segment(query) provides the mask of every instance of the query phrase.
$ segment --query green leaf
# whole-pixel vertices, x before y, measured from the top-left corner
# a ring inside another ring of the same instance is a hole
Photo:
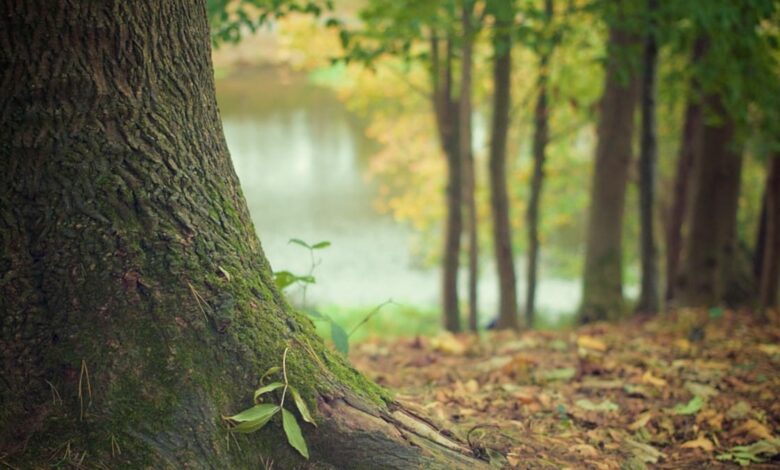
[[[280,382],[274,382],[267,385],[257,389],[254,393],[254,401],[256,401],[260,396],[264,394],[280,388],[284,386],[284,384]]]
[[[296,244],[303,247],[308,249],[312,249],[312,247],[307,243],[306,242],[296,238],[293,238],[288,241],[288,244],[293,243],[291,244]]]
[[[278,272],[274,272],[274,281],[276,285],[280,289],[284,289],[292,284],[297,281],[297,276],[296,276],[288,271],[280,271]]]
[[[697,395],[692,398],[688,403],[684,404],[678,404],[672,409],[672,413],[678,415],[692,415],[698,413],[704,405],[704,399]]]
[[[313,245],[311,248],[316,250],[317,249],[323,249],[328,247],[332,244],[331,243],[330,241],[322,241]]]
[[[272,366],[261,376],[259,382],[262,384],[265,378],[266,378],[280,371],[282,369],[278,366]]]
[[[609,400],[606,400],[600,403],[595,403],[587,399],[580,399],[575,402],[575,405],[586,410],[591,411],[604,411],[606,412],[619,410],[619,406]]]
[[[735,446],[727,452],[717,455],[716,458],[721,461],[733,461],[742,466],[746,466],[752,463],[761,463],[780,454],[780,439],[771,439],[769,440],[761,440],[746,446]]]
[[[319,320],[327,320],[330,318],[325,315],[324,315],[317,311],[312,309],[307,309],[303,311],[306,313],[306,314],[314,319]]]
[[[231,431],[243,433],[250,433],[261,429],[280,409],[279,405],[269,404],[261,404],[253,407],[238,414],[227,418],[233,421],[239,422],[239,424],[231,428]]]
[[[297,408],[301,415],[304,420],[305,421],[316,426],[316,424],[311,415],[305,401],[303,399],[298,392],[294,387],[290,386],[289,389],[293,398]]]
[[[286,409],[282,409],[283,426],[287,439],[291,446],[295,448],[301,455],[307,459],[309,458],[308,449],[305,441],[302,435],[301,430],[294,415]]]
[[[556,368],[558,369],[543,370],[538,373],[538,377],[543,381],[559,381],[557,380],[566,381],[572,379],[576,374],[576,370],[573,368]]]
[[[331,320],[331,337],[337,350],[344,355],[348,355],[349,349],[349,344],[348,335],[344,329],[339,325]]]

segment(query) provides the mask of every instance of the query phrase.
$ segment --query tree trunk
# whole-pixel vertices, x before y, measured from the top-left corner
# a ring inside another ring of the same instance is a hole
[[[640,246],[641,260],[641,288],[639,300],[636,309],[637,313],[654,314],[659,311],[658,265],[654,218],[657,153],[656,92],[658,49],[655,31],[655,22],[652,16],[656,14],[658,7],[658,0],[648,0],[647,14],[651,17],[644,45],[644,57],[641,99],[642,129],[639,166],[640,174],[640,198],[641,242]]]
[[[675,287],[677,279],[683,239],[684,227],[689,200],[690,176],[693,166],[695,150],[696,134],[701,127],[702,113],[701,106],[690,97],[685,112],[684,125],[677,163],[673,198],[667,233],[666,260],[666,289],[665,298],[668,303],[675,297]]]
[[[461,208],[463,183],[459,135],[459,106],[453,99],[452,72],[452,62],[453,52],[451,38],[447,38],[443,63],[440,57],[438,40],[434,34],[431,45],[434,111],[440,142],[447,161],[447,177],[446,200],[447,212],[443,258],[442,293],[443,317],[444,326],[448,331],[457,332],[461,330],[458,285],[459,260],[463,225]]]
[[[578,319],[583,323],[595,321],[616,319],[622,314],[624,307],[622,288],[622,227],[628,169],[631,158],[635,108],[638,84],[637,75],[622,58],[626,55],[625,49],[636,45],[636,40],[631,34],[611,26],[608,46],[609,60],[607,65],[605,89],[602,98],[597,130],[597,144],[589,213],[583,291],[583,300]],[[619,78],[628,76],[628,84]]]
[[[698,138],[697,134],[703,126],[703,115],[697,94],[697,80],[690,84],[688,101],[685,112],[683,128],[677,162],[673,198],[670,211],[669,224],[667,231],[666,248],[666,277],[665,300],[669,303],[674,297],[677,280],[687,213],[689,204],[690,173],[692,171]],[[691,65],[694,66],[699,63],[705,51],[706,44],[703,38],[699,38],[695,43],[692,52]]]
[[[763,194],[759,218],[759,222],[753,256],[753,274],[760,287],[760,280],[762,276],[764,263],[764,258],[766,253],[767,233],[767,217],[768,193],[769,185],[767,185]]]
[[[534,114],[533,155],[534,161],[530,197],[527,215],[529,248],[528,252],[526,304],[525,308],[526,326],[532,329],[535,319],[535,305],[537,282],[538,261],[540,248],[539,239],[539,219],[546,153],[546,148],[549,138],[549,117],[547,84],[548,80],[548,67],[552,48],[545,46],[540,55],[539,70],[539,76],[537,85],[538,93]],[[552,0],[545,0],[546,25],[550,25],[553,15],[553,7]]]
[[[493,109],[489,162],[491,193],[491,206],[493,218],[493,240],[499,284],[499,312],[496,327],[500,329],[518,328],[517,307],[516,280],[512,244],[511,227],[509,221],[509,207],[506,178],[506,151],[509,120],[511,61],[511,18],[504,18],[502,14],[496,21],[493,41],[494,53],[493,76],[494,86]]]
[[[765,195],[765,226],[763,252],[761,267],[761,275],[759,279],[760,303],[763,308],[778,306],[778,288],[780,284],[780,155],[774,155],[769,164]]]
[[[468,319],[469,329],[473,332],[478,331],[478,313],[477,309],[478,301],[477,289],[478,275],[478,233],[475,195],[476,187],[476,182],[474,158],[472,150],[472,132],[471,123],[472,109],[471,98],[473,58],[472,59],[473,41],[472,15],[474,3],[468,0],[463,6],[462,14],[463,44],[461,63],[461,77],[459,103],[459,148],[462,154],[464,185],[464,192],[468,245]]]
[[[699,133],[700,142],[695,145],[697,152],[694,158],[692,203],[683,253],[683,269],[678,281],[676,298],[682,306],[715,306],[723,303],[731,286],[738,263],[736,236],[738,200],[742,158],[740,152],[734,148],[734,122],[725,114],[719,96],[708,96],[705,100],[705,106],[720,117],[720,123],[704,122]]]
[[[365,379],[319,340],[310,321],[292,310],[274,286],[271,270],[257,239],[225,143],[216,106],[204,3],[167,0],[152,2],[30,2],[21,0],[0,5],[0,208],[0,456],[14,468],[47,468],[53,465],[98,468],[262,468],[270,460],[278,468],[302,468],[306,462],[286,443],[280,422],[275,421],[254,434],[240,438],[241,450],[227,444],[232,440],[221,417],[249,407],[259,375],[280,363],[287,347],[286,375],[314,411],[319,427],[302,426],[311,450],[311,468],[468,468],[482,464],[449,439],[427,440],[421,422],[393,405],[382,390]]]

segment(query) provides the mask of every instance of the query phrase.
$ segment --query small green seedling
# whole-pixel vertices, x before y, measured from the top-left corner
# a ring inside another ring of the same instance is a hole
[[[254,392],[254,406],[235,415],[223,418],[228,422],[231,432],[250,433],[258,430],[265,426],[272,418],[281,412],[283,428],[288,442],[295,449],[305,458],[309,458],[308,448],[302,434],[299,424],[295,415],[284,407],[285,402],[288,392],[292,399],[303,420],[315,426],[317,426],[305,402],[295,387],[289,384],[286,371],[286,359],[289,348],[285,348],[283,355],[281,368],[277,366],[269,368],[260,379],[261,386]],[[281,388],[282,394],[279,404],[269,403],[262,403],[263,396]],[[263,381],[268,377],[278,373],[281,369],[283,382],[278,381],[263,385]]]

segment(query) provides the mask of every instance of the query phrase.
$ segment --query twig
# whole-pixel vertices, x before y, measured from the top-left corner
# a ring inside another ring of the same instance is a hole
[[[81,368],[78,387],[79,391],[78,395],[80,403],[80,421],[83,421],[83,414],[84,410],[82,386],[83,378],[86,377],[87,392],[89,399],[88,405],[91,405],[92,399],[92,392],[88,369],[85,360],[82,359]]]
[[[366,323],[385,306],[389,304],[399,305],[392,300],[393,299],[389,299],[376,307],[360,322],[347,334],[348,338],[352,336],[360,327]]]
[[[284,387],[279,407],[283,408],[285,398],[288,387],[288,380],[286,370],[286,359],[288,351],[289,351],[289,347],[286,347],[283,354],[283,362],[282,366],[284,382]]]
[[[208,316],[202,304],[207,303],[201,297],[192,285],[191,283],[187,282],[187,284],[191,291],[202,313],[207,320],[208,320]]]

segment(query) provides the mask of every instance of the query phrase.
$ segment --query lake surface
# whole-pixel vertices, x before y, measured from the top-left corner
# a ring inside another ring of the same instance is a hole
[[[311,84],[302,76],[274,69],[244,71],[217,82],[217,92],[227,142],[257,231],[274,270],[287,270],[297,274],[307,274],[312,264],[307,250],[287,242],[295,237],[311,243],[326,240],[333,244],[328,248],[317,252],[318,264],[314,272],[317,282],[306,293],[308,305],[339,305],[351,307],[370,307],[391,298],[398,303],[434,309],[439,303],[439,269],[423,269],[411,254],[410,243],[414,234],[409,227],[375,211],[373,202],[377,196],[375,187],[365,176],[366,163],[377,147],[365,137],[362,121],[348,111],[332,90]],[[538,295],[540,308],[548,315],[574,311],[580,299],[579,284],[571,280],[543,279]],[[483,266],[480,284],[480,306],[482,318],[493,317],[497,303],[497,285],[492,266]],[[293,291],[289,296],[300,303],[300,294]],[[520,278],[519,293],[524,293],[524,283]],[[518,272],[525,265],[518,260]]]

